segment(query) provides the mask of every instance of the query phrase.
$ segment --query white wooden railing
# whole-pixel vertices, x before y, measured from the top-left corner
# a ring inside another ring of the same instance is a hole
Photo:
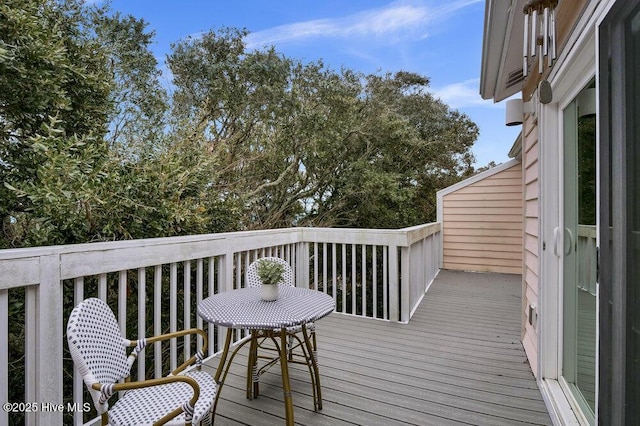
[[[336,300],[336,312],[399,322],[407,322],[437,273],[441,247],[440,223],[435,223],[397,230],[297,228],[22,249],[0,251],[0,400],[4,404],[0,416],[0,426],[21,420],[23,410],[26,424],[61,424],[72,416],[76,425],[87,420],[83,403],[90,401],[80,377],[75,372],[66,351],[65,328],[70,309],[86,297],[100,297],[111,305],[125,336],[138,338],[196,326],[208,331],[211,357],[221,348],[224,333],[203,323],[196,313],[197,302],[212,294],[244,286],[246,266],[260,256],[279,256],[285,258],[293,266],[296,285],[314,288],[332,295]],[[138,378],[160,376],[177,365],[180,351],[189,356],[202,344],[187,338],[164,346],[157,342],[137,363],[134,373]],[[23,386],[18,393],[22,399],[9,401],[9,386],[14,396],[16,384]],[[62,390],[67,379],[72,381],[73,396]],[[237,333],[237,340],[245,334]]]
[[[596,225],[578,225],[577,252],[579,253],[578,260],[578,287],[590,293],[594,296],[596,295],[597,265],[597,245],[596,241],[597,233]]]

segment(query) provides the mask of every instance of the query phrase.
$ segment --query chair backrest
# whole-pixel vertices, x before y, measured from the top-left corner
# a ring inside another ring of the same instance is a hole
[[[290,286],[294,286],[292,269],[288,262],[281,258],[275,257],[265,257],[258,259],[249,265],[247,269],[247,280],[246,287],[260,287],[262,283],[257,273],[257,266],[259,262],[267,260],[276,262],[281,264],[284,266],[285,270],[283,274],[282,284]]]
[[[67,323],[67,338],[69,349],[75,365],[82,377],[94,400],[96,407],[100,413],[107,409],[107,405],[98,402],[100,392],[90,388],[95,383],[110,384],[115,383],[129,375],[129,365],[127,361],[126,346],[127,342],[122,336],[114,314],[107,304],[98,298],[91,298],[83,301],[74,308]]]

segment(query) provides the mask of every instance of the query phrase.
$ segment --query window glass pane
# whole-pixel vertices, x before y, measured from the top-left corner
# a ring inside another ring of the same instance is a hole
[[[592,420],[595,412],[596,326],[596,195],[595,187],[596,177],[596,104],[595,81],[592,81],[580,92],[574,101],[567,106],[563,112],[563,214],[564,250],[562,258],[563,272],[563,355],[562,374],[580,409],[587,419]]]

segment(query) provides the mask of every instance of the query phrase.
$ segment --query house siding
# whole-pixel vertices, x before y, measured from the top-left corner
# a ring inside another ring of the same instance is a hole
[[[537,118],[531,115],[527,115],[523,123],[523,138],[522,159],[523,169],[522,190],[524,211],[522,280],[522,306],[523,310],[522,335],[522,342],[534,374],[538,378],[539,339],[536,318],[529,319],[530,306],[536,307],[536,312],[539,308],[540,268],[540,203],[539,156],[538,125]],[[587,4],[588,0],[577,0],[573,2],[560,2],[557,11],[557,40],[561,50],[567,49],[567,43],[576,24]],[[543,74],[531,73],[524,83],[523,90],[523,99],[530,100],[540,81],[548,77],[548,68]],[[538,64],[534,64],[532,69],[536,69]]]
[[[522,274],[522,342],[530,363],[534,376],[538,377],[538,333],[535,325],[537,321],[529,318],[529,306],[538,307],[539,281],[539,184],[538,141],[537,122],[530,115],[523,124],[523,138],[522,161],[523,166],[522,181],[522,197],[524,206],[523,213],[522,248],[523,256],[521,268]]]
[[[492,272],[522,274],[522,232],[523,226],[522,183],[522,168],[520,163],[513,159],[513,165],[498,172],[487,171],[485,176],[471,178],[468,184],[462,183],[454,186],[452,190],[442,190],[439,198],[443,231],[443,269],[483,272]]]

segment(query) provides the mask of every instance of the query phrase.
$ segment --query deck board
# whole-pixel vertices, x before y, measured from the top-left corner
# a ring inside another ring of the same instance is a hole
[[[290,369],[296,425],[443,425],[464,424],[490,425],[551,424],[550,420],[520,342],[520,276],[441,271],[408,325],[338,314],[333,314],[317,323],[317,330],[324,409],[315,413],[308,373],[302,365],[292,365]],[[279,368],[275,367],[261,378],[261,397],[250,401],[245,398],[246,347],[239,352],[222,390],[215,425],[267,425],[285,423]],[[215,358],[204,367],[213,371],[219,361]]]

